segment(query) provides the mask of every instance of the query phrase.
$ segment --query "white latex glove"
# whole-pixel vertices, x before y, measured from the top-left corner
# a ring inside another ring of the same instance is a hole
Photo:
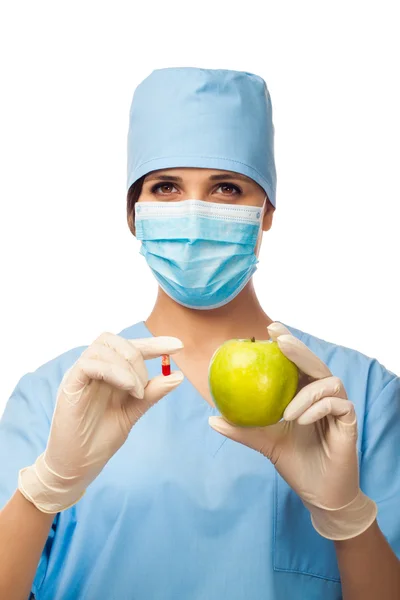
[[[109,460],[124,443],[133,426],[147,410],[170,391],[177,387],[183,379],[182,372],[175,372],[168,376],[158,375],[148,382],[148,375],[144,360],[158,357],[164,354],[173,354],[183,347],[179,339],[171,337],[159,337],[131,340],[127,340],[111,333],[103,333],[85,350],[77,361],[65,374],[60,384],[46,450],[38,458],[34,464],[20,471],[18,485],[20,492],[42,512],[55,513],[67,509],[80,499],[88,486],[98,475]],[[133,457],[134,461],[143,457]]]
[[[297,394],[285,410],[283,420],[273,426],[249,428],[235,427],[220,417],[210,417],[209,422],[215,430],[230,438],[262,453],[273,463],[281,476],[298,495],[309,510],[314,528],[324,537],[334,540],[348,539],[357,536],[367,529],[376,519],[377,505],[360,490],[357,451],[357,424],[354,406],[348,399],[342,382],[330,372],[328,368],[308,347],[295,337],[280,323],[273,323],[268,328],[271,339],[277,342],[282,352],[297,365],[300,371],[300,382]]]

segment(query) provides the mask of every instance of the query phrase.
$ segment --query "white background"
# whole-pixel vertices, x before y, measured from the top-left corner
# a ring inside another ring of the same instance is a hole
[[[156,293],[156,285],[125,222],[125,176],[128,112],[134,87],[155,68],[182,66],[237,69],[257,73],[266,79],[272,99],[276,134],[276,157],[278,177],[277,208],[273,229],[265,238],[255,283],[268,316],[338,344],[349,346],[378,359],[389,369],[400,373],[399,320],[399,141],[400,137],[398,67],[400,48],[395,2],[308,1],[250,2],[100,2],[79,1],[59,2],[3,2],[0,17],[1,92],[0,129],[1,264],[1,350],[0,411],[21,376],[72,347],[88,344],[104,330],[116,332],[147,317]]]

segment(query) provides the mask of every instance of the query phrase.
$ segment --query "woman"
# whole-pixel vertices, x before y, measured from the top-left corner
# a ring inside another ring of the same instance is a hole
[[[148,319],[117,334],[103,333],[87,348],[75,348],[22,377],[9,400],[0,427],[1,482],[0,545],[0,597],[9,600],[28,598],[30,591],[37,600],[113,599],[290,600],[302,599],[389,600],[400,597],[400,380],[376,361],[271,320],[259,304],[252,283],[262,236],[272,227],[276,185],[271,104],[264,80],[254,74],[225,70],[175,68],[154,70],[136,89],[131,107],[128,143],[128,223],[142,243],[142,251],[160,286],[156,303]],[[206,382],[212,352],[227,338],[275,339],[284,353],[297,364],[302,374],[298,392],[278,425],[264,428],[236,428],[219,417]],[[172,375],[160,375],[160,355],[174,355]]]

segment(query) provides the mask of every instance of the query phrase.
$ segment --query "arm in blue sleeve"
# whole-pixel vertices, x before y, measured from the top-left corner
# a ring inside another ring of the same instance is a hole
[[[36,373],[30,373],[23,376],[18,383],[7,403],[0,422],[0,509],[6,504],[17,488],[19,470],[23,467],[31,465],[45,449],[50,429],[52,414],[51,386],[47,380]]]
[[[378,525],[396,554],[400,559],[400,377],[393,376],[377,396],[366,407],[364,430],[361,452],[360,473],[360,484],[363,491],[378,504]]]
[[[50,381],[37,373],[30,373],[23,376],[18,383],[7,403],[0,422],[0,510],[13,495],[17,487],[19,470],[23,467],[31,465],[45,449],[50,429],[54,402]],[[50,532],[39,562],[31,591],[36,594],[45,576],[51,547],[55,532],[56,517]]]

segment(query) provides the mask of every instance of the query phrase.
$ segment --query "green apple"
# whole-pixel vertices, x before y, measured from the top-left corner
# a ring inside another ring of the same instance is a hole
[[[253,339],[234,339],[226,341],[215,352],[210,362],[209,371],[209,387],[216,406],[225,419],[233,424],[241,426],[265,426],[274,424],[281,420],[285,409],[296,393],[298,384],[299,374],[297,366],[284,355],[276,342],[268,340],[257,340]]]

